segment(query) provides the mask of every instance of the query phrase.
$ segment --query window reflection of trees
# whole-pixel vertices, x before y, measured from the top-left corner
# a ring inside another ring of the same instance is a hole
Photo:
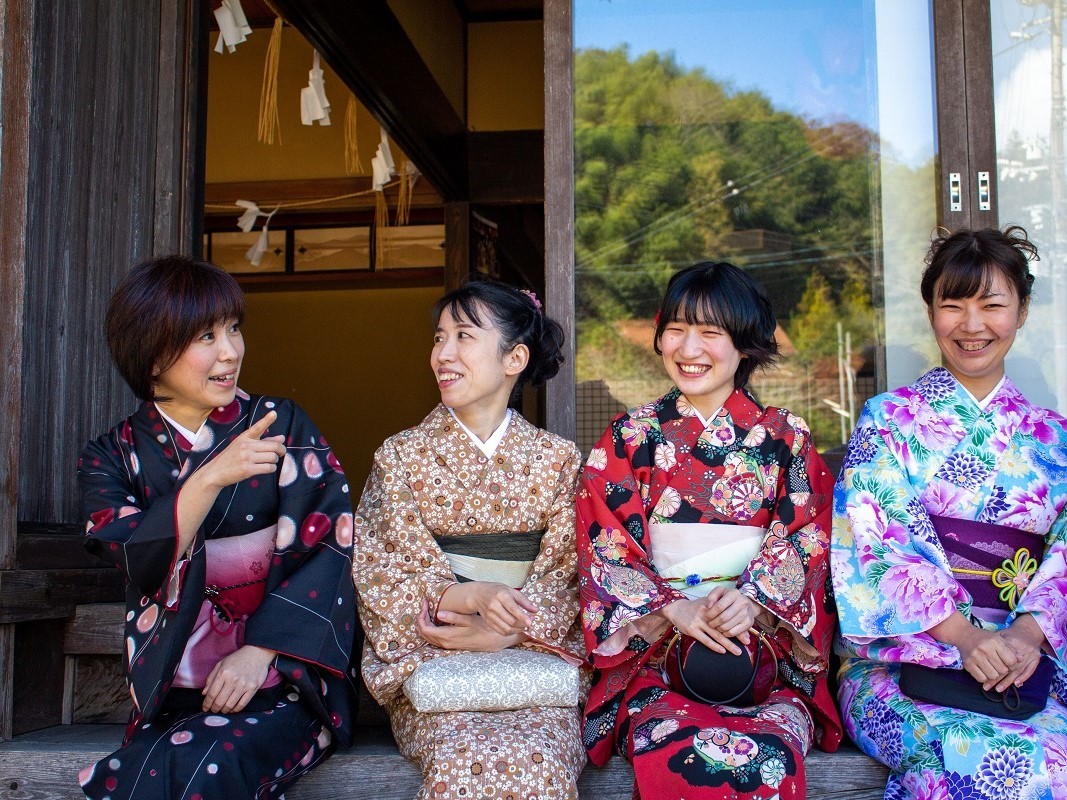
[[[874,392],[873,352],[881,340],[871,296],[879,297],[872,202],[880,146],[874,133],[852,122],[823,125],[777,109],[758,91],[737,92],[699,70],[683,70],[670,54],[649,53],[633,58],[622,48],[579,50],[575,60],[575,231],[579,382],[605,377],[613,395],[626,406],[649,399],[667,386],[661,365],[651,350],[651,319],[669,276],[681,267],[703,259],[729,260],[749,269],[767,288],[779,320],[784,357],[781,368],[755,377],[753,386],[763,403],[786,405],[809,420],[821,449],[842,441],[841,414],[848,415],[846,371],[854,372],[853,410]],[[846,340],[850,345],[851,359],[843,358]]]

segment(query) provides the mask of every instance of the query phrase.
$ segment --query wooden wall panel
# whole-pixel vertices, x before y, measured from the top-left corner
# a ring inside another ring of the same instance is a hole
[[[199,120],[204,4],[186,0],[36,0],[35,8],[26,269],[19,506],[19,519],[41,522],[74,522],[81,517],[73,473],[82,444],[134,409],[134,399],[112,367],[102,329],[104,308],[116,283],[134,262],[156,254],[192,249],[196,230],[197,142],[190,135]]]

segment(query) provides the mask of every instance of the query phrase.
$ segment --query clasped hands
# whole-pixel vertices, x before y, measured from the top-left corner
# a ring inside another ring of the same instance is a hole
[[[934,628],[950,634],[941,640],[956,646],[960,652],[964,669],[988,690],[993,688],[1002,692],[1013,684],[1020,686],[1031,676],[1038,665],[1045,636],[1031,614],[1020,614],[1009,627],[994,632],[975,627],[958,613]],[[951,628],[941,628],[947,625]]]
[[[682,633],[695,639],[715,652],[741,655],[741,649],[729,639],[736,637],[745,644],[749,643],[750,630],[762,608],[735,587],[716,586],[707,596],[697,599],[678,600],[660,609],[657,613],[664,617]]]
[[[1013,684],[1020,686],[1032,675],[1039,663],[1044,636],[1030,614],[1019,616],[1009,627],[993,632],[973,628],[977,635],[966,647],[959,647],[965,669],[987,689],[994,688],[1002,692]]]
[[[416,632],[429,643],[444,649],[495,652],[525,641],[528,637],[525,631],[532,623],[538,608],[519,591],[500,583],[472,581],[449,586],[442,595],[437,612],[437,623],[430,615],[428,603],[424,600],[416,625]]]

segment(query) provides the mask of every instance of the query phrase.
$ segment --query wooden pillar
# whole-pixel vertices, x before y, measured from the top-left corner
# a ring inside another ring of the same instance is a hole
[[[445,292],[458,288],[470,273],[470,203],[465,201],[445,203],[445,238],[446,256],[444,280],[445,284]]]
[[[33,0],[1,0],[0,5],[0,41],[3,45],[0,61],[0,128],[3,132],[0,154],[0,255],[0,416],[4,421],[4,436],[0,438],[0,570],[14,568],[18,503],[19,452],[22,384],[21,380],[25,255],[24,236],[27,214],[26,191],[28,177]],[[14,624],[2,624],[0,628],[0,742],[12,737]]]
[[[566,360],[559,373],[547,386],[547,429],[572,440],[576,438],[575,307],[574,286],[574,216],[573,75],[572,0],[544,0],[545,82],[545,270],[547,311],[563,326],[567,341]]]
[[[26,279],[26,190],[29,171],[30,131],[30,70],[33,35],[33,0],[1,0],[0,5],[0,42],[4,43],[0,61],[0,128],[3,132],[0,154],[0,275],[0,414],[4,421],[4,435],[0,440],[0,570],[10,570],[15,564],[15,527],[18,517],[18,455],[22,401],[22,305]],[[0,741],[11,738],[14,702],[11,689],[14,670],[15,625],[0,625]]]

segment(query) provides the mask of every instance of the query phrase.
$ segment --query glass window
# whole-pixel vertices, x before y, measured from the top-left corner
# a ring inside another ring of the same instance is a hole
[[[780,367],[755,376],[750,386],[763,404],[786,406],[809,422],[821,450],[843,445],[865,397],[915,379],[937,356],[917,287],[923,258],[936,217],[935,141],[930,0],[784,0],[754,4],[746,0],[701,3],[688,0],[575,0],[575,273],[579,446],[586,451],[615,412],[657,397],[670,386],[662,364],[652,349],[652,318],[670,275],[700,260],[728,260],[748,270],[768,291],[779,323]]]
[[[1001,224],[1021,224],[1039,248],[1040,260],[1030,264],[1036,278],[1028,318],[1006,360],[1006,371],[1031,402],[1067,413],[1067,328],[1063,323],[1067,309],[1067,178],[1064,155],[1063,3],[1037,4],[1023,0],[1001,0],[990,4],[992,36],[998,213]]]
[[[233,273],[266,273],[285,272],[285,242],[286,234],[284,230],[268,230],[268,245],[262,256],[258,266],[251,263],[248,256],[260,238],[261,233],[259,229],[246,233],[242,231],[232,232],[211,232],[211,258],[214,263]]]
[[[380,228],[376,232],[376,266],[382,269],[433,267],[443,267],[445,263],[445,229],[443,224],[436,225],[414,225]]]
[[[346,270],[365,270],[370,268],[370,227],[357,227],[308,229],[294,229],[294,262],[293,267],[295,272]]]

